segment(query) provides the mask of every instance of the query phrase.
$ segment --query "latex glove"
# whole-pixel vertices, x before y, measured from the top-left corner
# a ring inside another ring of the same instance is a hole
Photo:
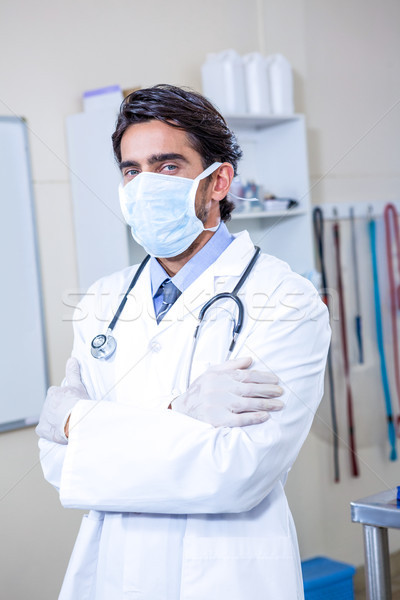
[[[53,386],[49,388],[42,410],[39,422],[36,428],[36,432],[39,437],[62,444],[67,444],[67,439],[64,432],[64,428],[72,409],[80,399],[89,399],[86,389],[81,380],[79,363],[75,358],[71,358],[67,361],[66,368],[66,385],[60,386]]]
[[[233,427],[257,424],[266,421],[269,417],[269,411],[281,410],[284,406],[282,401],[277,398],[284,392],[278,384],[278,378],[274,375],[267,372],[246,369],[252,364],[252,358],[240,358],[210,368],[193,382],[185,393],[177,397],[172,403],[172,409],[208,423],[216,427],[223,426]]]

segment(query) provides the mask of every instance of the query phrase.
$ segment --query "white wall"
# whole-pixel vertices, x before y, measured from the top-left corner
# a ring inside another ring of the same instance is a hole
[[[314,201],[369,201],[377,198],[390,199],[399,198],[399,184],[400,146],[398,142],[400,127],[400,74],[398,63],[400,44],[399,26],[400,6],[397,0],[336,1],[320,2],[316,0],[307,0],[305,38],[307,61],[306,105],[309,125],[311,132],[311,170],[313,183],[324,177],[313,189]]]
[[[265,53],[281,51],[295,68],[297,110],[307,115],[314,202],[395,198],[399,188],[399,106],[384,115],[398,99],[399,72],[396,66],[400,43],[396,28],[400,20],[400,6],[397,0],[212,0],[141,3],[137,0],[64,0],[30,3],[19,0],[3,0],[0,9],[0,54],[2,62],[0,85],[0,113],[24,115],[29,124],[42,273],[51,383],[56,384],[62,379],[64,366],[72,342],[70,323],[63,321],[62,291],[77,287],[76,263],[64,128],[65,116],[81,110],[80,95],[85,90],[117,83],[125,88],[164,82],[200,88],[200,66],[207,52],[233,47],[241,54],[259,49]],[[42,480],[33,429],[0,435],[0,521],[2,534],[0,576],[8,599],[51,600],[56,597],[81,515],[60,508],[56,493]],[[349,501],[397,484],[398,465],[389,465],[381,448],[362,448],[363,470],[361,480],[352,480],[344,465],[341,485],[332,484],[331,448],[314,433],[304,447],[288,481],[288,493],[298,528],[300,545],[304,558],[321,552],[359,565],[362,561],[361,529],[349,522]],[[345,451],[340,462],[346,466]]]
[[[372,0],[304,0],[301,16],[302,47],[299,53],[290,47],[291,37],[284,43],[303,83],[300,89],[308,124],[309,155],[313,203],[323,203],[386,201],[400,199],[400,72],[397,58],[400,54],[400,4],[395,0],[376,1]],[[324,398],[315,426],[288,480],[287,490],[297,525],[301,551],[304,558],[320,553],[355,564],[363,563],[362,526],[350,523],[349,501],[399,485],[399,462],[389,463],[386,436],[384,406],[373,322],[373,307],[368,246],[365,241],[362,250],[361,281],[369,281],[370,288],[362,298],[369,320],[369,334],[366,341],[376,349],[374,357],[370,348],[366,366],[352,369],[352,383],[359,442],[360,478],[355,480],[350,474],[346,429],[342,424],[340,452],[341,484],[333,484],[332,448],[328,443],[327,427],[321,424],[321,418],[330,424],[328,399]],[[278,48],[279,36],[292,1],[275,3],[275,31],[274,46]],[[336,381],[339,404],[345,412],[342,370],[342,382]],[[390,537],[392,551],[400,547],[400,533],[392,530]],[[345,277],[349,278],[350,254],[344,255]],[[343,234],[348,232],[348,223],[342,223]],[[336,343],[332,349],[339,355]],[[348,278],[347,294],[351,288]]]

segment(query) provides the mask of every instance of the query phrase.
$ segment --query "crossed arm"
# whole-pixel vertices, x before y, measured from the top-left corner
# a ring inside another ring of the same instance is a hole
[[[249,370],[252,360],[249,356],[227,362],[209,369],[194,381],[185,393],[174,399],[170,406],[174,410],[215,426],[244,426],[265,422],[269,417],[269,412],[282,409],[283,403],[277,398],[284,392],[278,384],[278,379],[274,374],[264,371]],[[79,400],[90,400],[86,390],[81,380],[79,363],[74,357],[67,362],[66,371],[66,386],[54,387],[49,388],[36,431],[38,436],[57,443],[66,443],[69,436],[70,413]]]
[[[308,432],[322,393],[324,369],[330,334],[326,311],[320,305],[312,318],[299,318],[298,307],[287,321],[258,326],[268,328],[268,337],[258,334],[248,337],[242,350],[260,358],[256,369],[249,368],[249,360],[245,358],[211,369],[192,384],[188,391],[172,403],[173,410],[141,411],[127,404],[80,399],[71,410],[69,446],[57,446],[51,458],[51,442],[41,441],[44,471],[47,478],[60,488],[61,501],[65,506],[103,510],[173,513],[238,512],[248,510],[260,502],[292,465]],[[269,371],[279,373],[284,391],[277,384],[277,378],[265,377],[265,364]],[[284,408],[265,418],[265,414],[280,407],[276,397],[283,391]]]

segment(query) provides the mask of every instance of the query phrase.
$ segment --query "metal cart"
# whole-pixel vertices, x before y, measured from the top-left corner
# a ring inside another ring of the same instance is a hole
[[[365,573],[367,597],[370,600],[392,600],[388,539],[388,528],[395,528],[400,529],[400,504],[397,500],[397,488],[351,502],[351,517],[353,522],[357,522],[363,524],[365,560]]]

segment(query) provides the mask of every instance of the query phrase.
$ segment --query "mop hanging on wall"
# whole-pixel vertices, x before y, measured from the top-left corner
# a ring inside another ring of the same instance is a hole
[[[378,273],[376,243],[376,224],[373,218],[371,209],[370,211],[369,226],[370,245],[373,275],[374,292],[375,314],[376,327],[378,348],[380,359],[381,375],[384,394],[387,418],[388,436],[389,442],[391,447],[390,460],[393,461],[397,459],[396,442],[396,435],[393,418],[389,383],[384,346],[381,307]]]
[[[392,232],[393,230],[396,251],[397,267],[400,281],[400,237],[398,216],[396,208],[393,204],[387,204],[384,210],[385,235],[386,239],[386,252],[388,273],[391,311],[392,341],[395,380],[398,402],[400,407],[400,368],[397,323],[397,316],[400,305],[400,286],[396,284],[395,268],[393,263],[392,248]],[[397,437],[400,437],[400,415],[397,415],[396,428]]]
[[[361,308],[360,295],[359,276],[356,235],[355,226],[354,210],[351,206],[350,211],[351,239],[352,253],[353,266],[354,282],[356,306],[355,327],[358,348],[359,362],[361,365],[364,361],[363,352],[362,325]]]
[[[339,314],[344,368],[346,389],[346,397],[349,445],[352,475],[355,477],[359,475],[358,459],[356,452],[356,448],[355,427],[353,409],[353,402],[350,378],[350,366],[348,352],[345,307],[343,284],[340,253],[340,229],[337,217],[337,212],[335,209],[335,220],[333,226],[333,232],[335,252],[337,281],[337,286],[339,297]]]
[[[317,246],[317,251],[320,264],[322,283],[322,299],[329,311],[329,301],[327,292],[328,288],[324,255],[324,223],[322,210],[317,206],[313,211],[313,223]],[[327,360],[328,376],[330,395],[330,403],[332,427],[333,439],[334,476],[335,482],[339,482],[340,478],[338,447],[339,440],[335,398],[334,382],[332,362],[331,348],[329,348]]]

